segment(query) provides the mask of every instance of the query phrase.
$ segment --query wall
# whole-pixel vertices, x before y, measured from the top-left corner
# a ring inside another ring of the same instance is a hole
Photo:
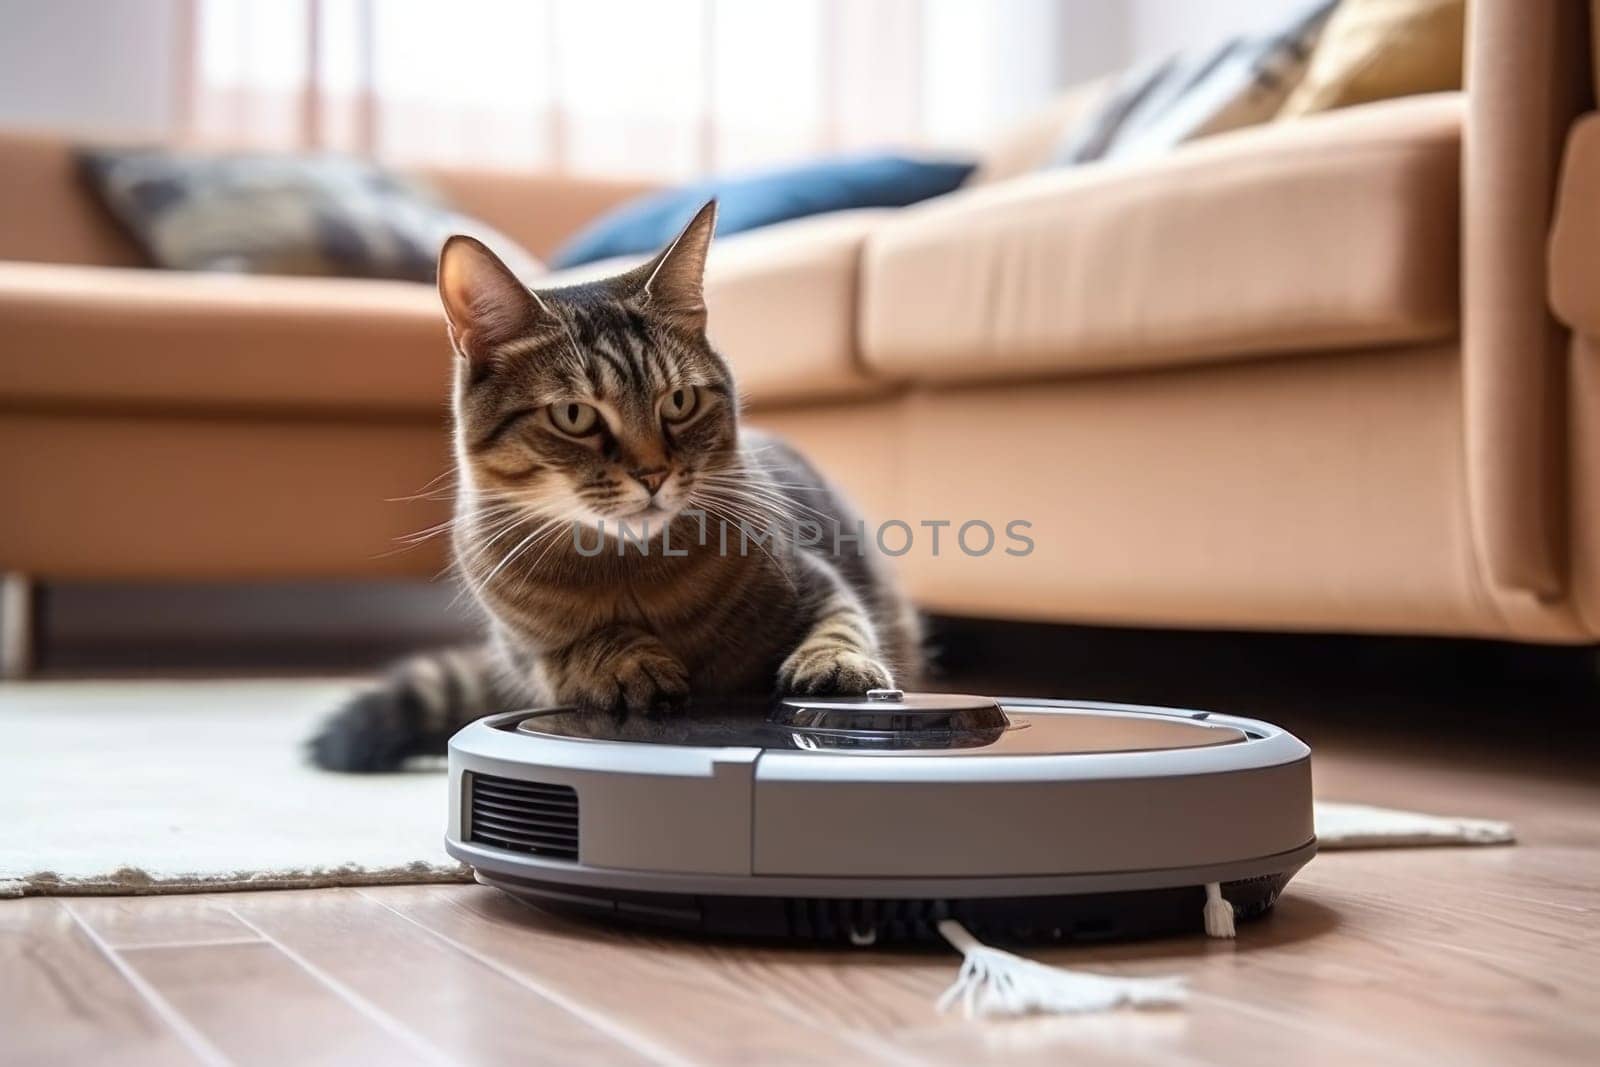
[[[1183,47],[1273,23],[1311,0],[1004,0],[991,9],[967,0],[927,0],[925,31],[939,64],[924,72],[926,131],[934,140],[953,143],[976,140],[1048,97],[1057,86],[1071,85]],[[177,130],[179,105],[177,24],[188,0],[0,0],[0,126],[50,127],[154,137]],[[1038,36],[1054,39],[1054,51],[1038,48]],[[968,58],[958,65],[945,58],[965,52]]]
[[[1168,54],[1191,44],[1203,44],[1235,33],[1271,27],[1287,20],[1299,11],[1307,10],[1316,0],[1132,0],[1125,5],[1129,20],[1126,56],[1133,62]]]
[[[45,127],[140,136],[158,136],[176,129],[178,96],[175,74],[177,17],[182,0],[0,0],[0,127]]]
[[[1058,68],[1062,85],[1070,85],[1124,68],[1144,60],[1171,54],[1189,46],[1204,45],[1237,33],[1271,27],[1308,8],[1316,0],[1058,0],[1062,30]]]
[[[924,50],[919,119],[922,134],[933,142],[957,146],[981,142],[994,129],[1004,126],[1050,97],[1061,83],[1058,44],[1068,34],[1063,0],[1001,0],[991,3],[975,3],[970,0],[924,0],[919,19]]]
[[[968,0],[924,0],[922,20],[929,65],[923,76],[923,125],[932,140],[952,144],[981,143],[989,132],[1008,125],[1062,88],[1110,74],[1146,59],[1168,55],[1189,46],[1202,46],[1234,34],[1278,25],[1318,0]]]

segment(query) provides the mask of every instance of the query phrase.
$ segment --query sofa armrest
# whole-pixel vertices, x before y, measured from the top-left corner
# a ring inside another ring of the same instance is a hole
[[[1563,392],[1564,336],[1549,314],[1546,253],[1560,153],[1568,129],[1588,97],[1586,0],[1544,0],[1532,4],[1488,2],[1469,4],[1467,75],[1469,110],[1463,138],[1463,346],[1468,498],[1476,553],[1493,588],[1548,598],[1559,596],[1564,588]]]
[[[599,215],[629,199],[661,188],[658,183],[503,170],[427,169],[415,173],[447,196],[459,209],[499,229],[535,255],[547,260],[567,238]]]
[[[448,399],[452,358],[437,294],[431,286],[410,282],[357,279],[254,276],[0,261],[0,411],[84,411],[202,415],[288,413],[442,420]]]
[[[1600,112],[1592,112],[1580,118],[1569,135],[1562,165],[1561,185],[1549,245],[1550,304],[1553,311],[1572,331],[1600,339],[1600,265],[1595,252],[1600,249]]]

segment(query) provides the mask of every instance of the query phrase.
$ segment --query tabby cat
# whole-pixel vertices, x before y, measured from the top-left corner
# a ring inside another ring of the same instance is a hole
[[[456,569],[487,617],[489,640],[480,648],[418,656],[340,708],[310,743],[314,761],[333,770],[393,769],[409,756],[442,752],[447,738],[465,723],[492,712],[537,705],[570,704],[636,715],[677,712],[694,697],[769,693],[857,694],[915,676],[920,653],[916,615],[881,572],[859,519],[800,456],[779,442],[742,428],[731,370],[707,340],[702,277],[716,218],[713,201],[652,261],[613,278],[569,288],[530,292],[480,241],[451,237],[440,254],[439,287],[456,356],[453,411],[458,490],[452,533]]]

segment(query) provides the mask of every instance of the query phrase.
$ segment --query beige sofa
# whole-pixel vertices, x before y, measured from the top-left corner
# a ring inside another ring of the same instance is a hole
[[[713,337],[734,363],[754,421],[788,435],[848,487],[872,518],[908,522],[915,542],[897,565],[921,604],[947,613],[1116,624],[1480,635],[1578,643],[1600,639],[1600,219],[1600,137],[1589,58],[1587,4],[1474,4],[1467,93],[1402,99],[1214,137],[1152,162],[998,176],[1017,167],[1017,145],[973,187],[915,208],[825,216],[721,240],[708,269]],[[1,200],[0,326],[0,568],[41,578],[202,579],[433,576],[443,564],[439,542],[399,551],[395,540],[444,516],[444,499],[409,499],[445,470],[446,345],[432,292],[408,283],[187,276],[145,270],[72,181],[64,145],[12,137],[0,145],[9,187]],[[538,251],[634,188],[507,176],[438,175],[464,206]],[[956,526],[1028,521],[1030,555],[960,552]],[[935,556],[926,520],[951,520]],[[1562,203],[1547,264],[1557,187]]]

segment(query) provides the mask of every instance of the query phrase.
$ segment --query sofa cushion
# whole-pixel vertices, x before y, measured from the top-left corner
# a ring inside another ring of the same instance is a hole
[[[731,364],[741,391],[754,402],[805,400],[873,392],[874,384],[861,368],[855,339],[860,255],[866,238],[889,218],[891,211],[871,209],[819,215],[715,240],[706,266],[706,291],[711,339]],[[630,269],[639,259],[625,257],[595,262],[545,276],[535,287],[555,287],[580,283]]]
[[[863,263],[862,356],[870,368],[886,376],[919,379],[985,379],[1146,367],[1272,353],[1432,341],[1454,334],[1458,318],[1459,95],[1443,94],[1382,103],[1208,138],[1149,163],[1101,164],[1015,179],[905,210],[873,232]]]

